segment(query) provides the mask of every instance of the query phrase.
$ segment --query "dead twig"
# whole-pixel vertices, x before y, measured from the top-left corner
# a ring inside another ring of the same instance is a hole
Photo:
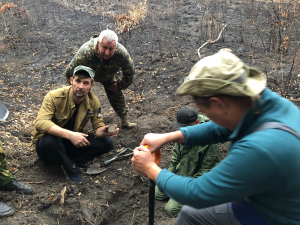
[[[133,225],[133,218],[134,220],[135,210],[132,217],[132,225]]]
[[[41,182],[23,182],[21,183],[32,184],[40,184],[45,182],[43,181],[39,181]]]
[[[17,212],[24,213],[28,213],[26,212],[32,213],[36,213],[38,211],[19,211]]]
[[[100,206],[104,206],[108,207],[108,208],[112,215],[113,215],[113,214],[109,207],[108,203],[108,201],[106,205],[104,204],[99,204]]]
[[[87,222],[93,225],[95,224],[91,222],[87,219],[87,218],[83,217]]]
[[[63,205],[64,205],[64,200],[66,196],[66,186],[62,189],[61,194],[60,204]]]
[[[225,24],[225,25],[220,32],[218,38],[212,41],[210,40],[203,44],[198,50],[198,55],[201,60],[201,56],[200,51],[205,45],[214,43],[218,41],[219,40],[224,29],[226,28],[227,24]]]

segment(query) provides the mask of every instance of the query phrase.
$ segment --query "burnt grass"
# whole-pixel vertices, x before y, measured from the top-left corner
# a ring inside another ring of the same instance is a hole
[[[30,143],[34,129],[34,121],[43,99],[48,91],[66,85],[63,71],[80,46],[92,36],[107,28],[114,30],[118,25],[114,20],[115,16],[126,13],[130,4],[138,4],[134,1],[105,1],[31,0],[21,1],[13,0],[16,7],[1,13],[0,22],[0,98],[10,111],[9,119],[1,124],[0,132],[10,169],[19,182],[28,182],[36,189],[32,195],[25,195],[8,192],[1,192],[0,201],[14,207],[15,215],[0,220],[2,225],[15,224],[148,224],[148,178],[134,171],[131,166],[130,158],[114,162],[108,165],[106,171],[98,175],[85,175],[83,184],[77,184],[67,181],[59,165],[47,164],[39,159]],[[120,41],[127,49],[135,62],[136,74],[132,85],[124,91],[131,120],[139,125],[131,130],[120,129],[118,137],[114,138],[115,144],[114,149],[109,153],[100,157],[94,161],[104,161],[113,157],[119,149],[137,147],[146,133],[157,133],[170,132],[174,123],[176,111],[186,105],[196,107],[189,97],[179,97],[174,94],[176,90],[195,63],[199,60],[197,49],[209,39],[216,39],[222,27],[228,24],[217,43],[207,45],[201,50],[202,58],[215,53],[222,48],[229,48],[245,62],[250,65],[259,68],[268,75],[268,87],[298,104],[299,97],[297,78],[299,67],[298,49],[299,31],[299,24],[291,18],[284,18],[276,3],[231,1],[201,3],[192,0],[178,1],[163,1],[155,0],[147,2],[148,13],[144,20],[129,32],[119,34]],[[92,91],[99,97],[104,115],[104,123],[121,125],[119,120],[109,104],[101,84],[96,84]],[[171,224],[175,221],[164,212],[164,202],[155,202],[155,224]],[[163,146],[160,167],[167,168],[172,154],[173,143]],[[54,200],[66,185],[67,191],[64,205],[56,204]],[[227,145],[220,145],[220,159],[226,157]],[[290,25],[285,26],[279,23],[289,19]],[[281,3],[281,9],[288,9],[288,3]],[[284,37],[289,37],[288,43],[283,47]]]

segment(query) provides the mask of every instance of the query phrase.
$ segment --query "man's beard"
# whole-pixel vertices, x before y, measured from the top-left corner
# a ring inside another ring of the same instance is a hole
[[[82,91],[82,94],[77,94],[76,91],[75,92],[73,88],[73,93],[75,97],[80,98],[84,98],[90,91],[90,90],[85,94],[84,95],[84,91]]]

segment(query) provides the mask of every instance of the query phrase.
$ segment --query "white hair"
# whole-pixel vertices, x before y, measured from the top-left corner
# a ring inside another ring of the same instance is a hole
[[[116,33],[114,31],[107,29],[108,30],[103,30],[100,34],[98,38],[98,39],[100,45],[104,37],[105,38],[107,39],[107,42],[110,42],[115,41],[117,46],[118,41],[118,37]]]

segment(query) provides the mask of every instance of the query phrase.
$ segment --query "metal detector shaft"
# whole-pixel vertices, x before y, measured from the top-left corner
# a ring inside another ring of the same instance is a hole
[[[154,218],[155,200],[155,183],[154,181],[150,179],[149,182],[149,225],[154,225]],[[161,153],[160,150],[159,150],[154,153],[153,154],[154,162],[158,165],[160,161],[161,157]],[[149,146],[147,145],[144,146],[149,149]]]
[[[154,181],[150,179],[149,182],[149,225],[154,225],[154,216],[155,200],[155,183]]]

